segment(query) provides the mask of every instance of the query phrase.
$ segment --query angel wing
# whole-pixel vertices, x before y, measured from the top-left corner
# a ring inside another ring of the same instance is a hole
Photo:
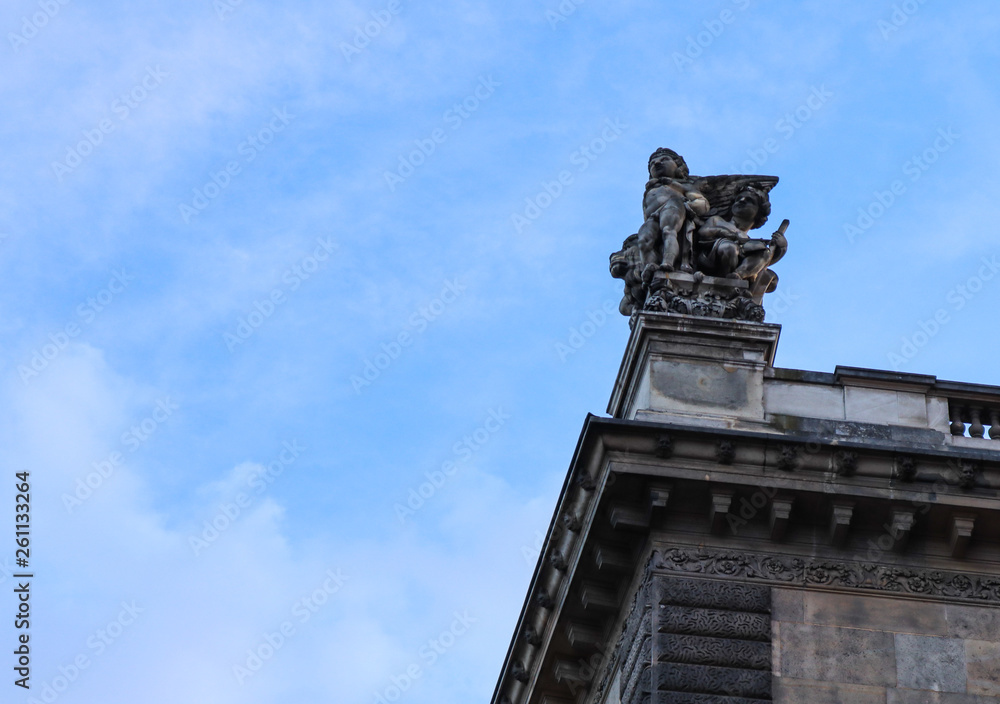
[[[737,193],[746,186],[752,186],[766,195],[777,185],[779,178],[774,176],[752,175],[722,175],[702,177],[696,181],[695,188],[704,195],[710,204],[709,216],[718,215],[725,215],[734,201]]]

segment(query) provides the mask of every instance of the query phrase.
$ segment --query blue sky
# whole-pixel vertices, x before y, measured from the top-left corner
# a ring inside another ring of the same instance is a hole
[[[32,472],[32,692],[60,702],[455,702],[481,701],[491,695],[554,503],[586,412],[603,414],[628,335],[606,259],[640,223],[646,159],[660,145],[680,151],[696,175],[751,171],[778,176],[770,227],[791,219],[779,290],[765,301],[770,320],[783,325],[777,365],[830,372],[837,364],[930,373],[948,379],[1000,385],[1000,366],[992,361],[1000,266],[997,8],[990,2],[764,2],[745,0],[693,3],[454,0],[440,3],[181,0],[145,3],[11,0],[2,7],[0,158],[0,391],[4,524],[13,532],[13,472]],[[29,701],[5,680],[3,701]],[[7,623],[0,630],[4,653],[15,632]],[[0,564],[13,566],[10,541]]]

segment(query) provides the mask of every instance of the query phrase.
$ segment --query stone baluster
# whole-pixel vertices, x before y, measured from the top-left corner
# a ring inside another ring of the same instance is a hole
[[[990,409],[991,425],[989,433],[989,437],[994,440],[1000,439],[1000,409]]]
[[[949,405],[951,423],[950,424],[950,428],[952,435],[959,436],[964,436],[965,432],[965,425],[962,419],[962,408],[952,401]]]
[[[976,438],[984,438],[985,428],[981,420],[981,410],[977,407],[970,407],[971,423],[969,429],[970,436]]]

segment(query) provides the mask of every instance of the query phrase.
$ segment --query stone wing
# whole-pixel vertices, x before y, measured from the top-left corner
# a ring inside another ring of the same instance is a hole
[[[706,197],[710,205],[710,216],[727,214],[730,207],[735,199],[736,193],[746,186],[751,186],[761,191],[766,195],[772,190],[779,181],[779,177],[758,175],[721,175],[700,178],[696,183],[696,188]]]

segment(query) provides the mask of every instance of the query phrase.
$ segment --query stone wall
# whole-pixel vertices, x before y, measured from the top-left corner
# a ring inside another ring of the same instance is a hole
[[[958,605],[905,599],[774,588],[772,593],[773,701],[782,704],[979,704],[1000,702],[1000,608]]]

